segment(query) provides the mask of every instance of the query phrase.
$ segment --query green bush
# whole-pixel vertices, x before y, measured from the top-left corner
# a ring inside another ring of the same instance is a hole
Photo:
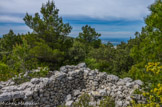
[[[90,105],[89,104],[91,97],[87,94],[86,93],[82,95],[79,99],[79,101],[74,103],[73,106],[74,107],[94,107]]]
[[[114,99],[110,98],[112,97],[107,96],[102,100],[101,101],[99,107],[115,107],[115,103]]]
[[[96,60],[97,59],[92,58],[88,58],[84,60],[86,61],[85,62],[89,68],[90,67],[92,69],[99,69],[99,65]]]
[[[9,66],[2,62],[0,62],[0,81],[5,81],[11,78],[15,75],[18,73],[16,72],[15,72],[9,68]]]
[[[142,93],[144,97],[145,96],[147,100],[147,103],[145,104],[136,104],[135,100],[134,102],[133,100],[132,105],[134,107],[160,107],[160,106],[162,103],[162,77],[161,79],[162,73],[162,64],[161,66],[160,62],[150,62],[152,63],[147,63],[149,64],[145,66],[146,68],[145,73],[141,73],[141,75],[139,75],[142,79],[143,77],[143,80],[145,83],[144,89]],[[139,73],[138,71],[137,73]]]
[[[23,72],[20,76],[22,77],[15,78],[14,80],[16,84],[20,84],[26,82],[31,80],[29,79],[35,78],[46,77],[49,71],[49,68],[47,67],[41,67],[40,71],[38,72],[30,72],[27,77],[22,76],[24,75],[24,74]]]
[[[89,104],[91,100],[91,96],[86,93],[84,93],[84,94],[80,96],[78,101],[73,103],[72,106],[73,107],[96,107]],[[107,96],[102,100],[101,100],[99,105],[96,106],[101,107],[115,107],[115,103],[114,99],[110,98],[112,97]],[[67,107],[65,105],[61,105],[58,107]]]

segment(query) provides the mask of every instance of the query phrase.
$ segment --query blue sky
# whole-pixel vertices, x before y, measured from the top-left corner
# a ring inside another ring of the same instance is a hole
[[[141,30],[141,27],[145,25],[143,19],[150,13],[148,9],[148,5],[149,6],[156,0],[54,0],[56,7],[60,10],[59,14],[63,17],[64,22],[68,22],[73,28],[72,33],[71,31],[70,36],[74,36],[72,37],[78,36],[78,33],[81,32],[81,27],[87,24],[91,26],[96,29],[96,31],[102,34],[102,38],[127,38],[134,37],[134,33]],[[30,14],[34,14],[35,12],[39,12],[41,7],[42,3],[45,3],[49,0],[0,0],[0,37],[4,34],[8,33],[9,29],[14,29],[12,30],[16,33],[25,33],[32,30],[27,27],[24,23],[23,18],[24,17],[26,12]]]

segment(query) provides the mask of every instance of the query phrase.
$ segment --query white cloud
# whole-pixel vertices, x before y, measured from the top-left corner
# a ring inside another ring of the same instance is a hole
[[[60,11],[60,15],[63,16],[78,17],[82,16],[100,19],[109,20],[115,20],[119,19],[130,20],[143,20],[143,17],[146,17],[149,13],[149,11],[147,7],[155,1],[156,0],[54,0],[56,4],[56,6]],[[44,3],[45,3],[49,0],[0,0],[0,22],[7,23],[5,22],[23,23],[23,15],[27,12],[30,14],[34,14],[35,12],[39,12],[43,2]],[[91,26],[97,29],[95,30],[103,35],[101,36],[104,37],[129,37],[134,34],[134,32],[143,26],[143,25],[138,24],[137,26],[135,25],[131,25],[129,24],[124,26],[124,25],[120,26],[112,25],[106,25],[98,24],[96,25],[92,24]],[[15,33],[26,33],[27,31],[31,31],[27,26],[5,25],[7,26],[0,25],[0,35],[7,33],[9,29],[13,29]],[[77,24],[73,26],[73,30],[71,34],[69,35],[73,36],[77,36],[79,31],[81,31],[81,26],[83,25],[75,23]],[[116,33],[110,31],[117,31]]]
[[[20,14],[28,12],[31,13],[39,12],[43,2],[44,3],[45,3],[49,0],[0,0],[0,12],[3,13],[22,13]]]
[[[56,4],[57,8],[61,9],[60,10],[60,14],[66,16],[85,16],[95,18],[97,18],[109,20],[123,19],[136,20],[143,20],[143,16],[144,18],[149,12],[147,7],[155,1],[156,0],[54,0]],[[0,0],[0,13],[14,13],[18,14],[20,13],[24,13],[28,12],[32,14],[39,11],[41,7],[42,3],[46,3],[49,0]]]
[[[24,22],[22,18],[20,17],[11,16],[7,15],[0,15],[0,22],[10,22],[23,23]]]

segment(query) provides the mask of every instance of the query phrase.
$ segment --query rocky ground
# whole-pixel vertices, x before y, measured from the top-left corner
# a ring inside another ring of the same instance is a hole
[[[140,89],[140,86],[143,84],[142,81],[138,80],[133,81],[131,78],[125,78],[121,79],[118,77],[114,75],[109,75],[104,72],[100,72],[97,70],[92,70],[86,67],[85,63],[81,63],[76,66],[72,65],[72,66],[67,65],[60,68],[60,71],[50,71],[50,73],[49,77],[43,78],[35,78],[31,79],[31,81],[23,83],[19,85],[14,85],[14,82],[11,80],[4,82],[0,82],[0,105],[4,106],[8,105],[12,105],[31,106],[36,107],[34,106],[49,107],[55,107],[59,105],[64,104],[67,106],[72,106],[73,103],[77,101],[80,96],[84,93],[90,94],[91,98],[90,105],[97,106],[103,98],[105,96],[111,96],[115,101],[115,106],[118,107],[125,107],[129,105],[132,98],[136,100],[136,101],[144,104],[145,100],[142,96],[134,94],[135,89]]]

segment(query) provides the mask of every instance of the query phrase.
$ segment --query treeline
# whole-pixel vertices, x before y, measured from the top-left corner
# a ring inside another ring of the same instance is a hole
[[[128,76],[134,79],[139,79],[143,80],[146,84],[154,82],[154,87],[162,81],[161,75],[161,71],[162,67],[160,67],[159,72],[159,77],[157,77],[152,74],[148,73],[145,67],[150,61],[153,68],[156,64],[156,68],[160,66],[162,61],[162,4],[161,0],[157,0],[156,2],[149,7],[151,12],[151,14],[145,18],[146,25],[142,28],[141,32],[135,32],[135,38],[129,40],[128,43],[121,42],[115,49],[111,43],[103,44],[99,38],[102,35],[95,31],[95,29],[87,25],[83,26],[82,30],[76,38],[74,38],[67,36],[71,32],[72,28],[68,23],[64,23],[62,18],[58,14],[59,10],[55,6],[54,2],[49,1],[45,4],[43,4],[40,11],[41,15],[37,13],[33,16],[27,13],[24,19],[26,25],[34,31],[26,34],[16,34],[11,30],[0,39],[0,80],[2,81],[7,80],[15,75],[39,67],[49,67],[50,70],[54,70],[59,68],[60,66],[65,65],[77,64],[80,62],[86,62],[89,67],[93,69],[98,69],[105,72],[118,75],[118,76],[123,77]]]
[[[17,73],[24,72],[28,70],[34,69],[40,66],[48,66],[51,70],[58,69],[60,66],[68,64],[77,64],[84,61],[92,68],[96,68],[101,70],[99,71],[114,72],[114,73],[127,72],[133,63],[133,59],[130,57],[129,52],[131,47],[128,47],[126,43],[123,43],[117,46],[116,50],[111,43],[106,44],[102,44],[99,38],[102,34],[97,33],[94,28],[89,27],[91,26],[86,25],[82,27],[82,30],[76,38],[66,36],[71,32],[72,28],[68,23],[63,23],[62,18],[58,14],[59,10],[55,7],[54,3],[49,1],[45,5],[43,4],[40,12],[41,14],[40,16],[37,12],[33,17],[27,13],[24,19],[27,26],[33,30],[33,33],[21,34],[16,35],[11,29],[8,34],[4,35],[3,36],[0,41],[0,50],[1,66],[10,69],[5,71],[13,71]],[[5,80],[7,79],[9,78],[5,78]],[[13,76],[15,75],[10,75]]]

